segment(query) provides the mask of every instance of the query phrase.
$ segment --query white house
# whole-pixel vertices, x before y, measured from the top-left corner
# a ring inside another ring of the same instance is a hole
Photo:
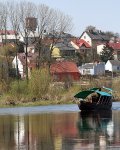
[[[16,56],[15,56],[12,62],[12,66],[13,68],[17,68],[18,65],[18,72],[21,77],[21,78],[25,78],[26,76],[26,57],[25,53],[19,53],[16,58]],[[36,60],[38,56],[38,53],[28,53],[27,61],[28,65],[28,76],[30,76],[30,73],[33,68],[36,68],[37,63]]]
[[[92,45],[92,39],[88,33],[89,32],[83,32],[83,33],[80,38],[81,39],[82,39],[87,42],[91,47]]]
[[[105,73],[105,63],[104,62],[101,62],[97,63],[86,63],[79,67],[78,68],[82,76],[83,75],[104,75]]]
[[[87,30],[83,32],[80,38],[81,39],[85,40],[91,47],[96,46],[99,44],[103,44],[107,42],[109,42],[110,39],[108,35],[98,30]]]
[[[24,65],[25,67],[25,54],[21,53],[16,56],[18,57],[15,56],[12,62],[12,66],[13,68],[17,68],[18,65],[18,71],[22,79],[23,78],[25,77]]]
[[[120,61],[118,60],[108,60],[105,65],[105,70],[109,71],[114,72],[120,71]]]
[[[16,42],[16,40],[19,40],[19,37],[17,32],[13,30],[5,30],[7,31],[3,30],[0,30],[0,43],[4,43],[6,41],[10,43],[11,42]]]

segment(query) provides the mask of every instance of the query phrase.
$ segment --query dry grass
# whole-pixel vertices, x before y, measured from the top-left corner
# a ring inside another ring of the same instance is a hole
[[[8,93],[1,96],[0,105],[1,106],[31,106],[42,105],[57,104],[61,104],[76,103],[76,101],[74,101],[74,95],[80,91],[90,88],[95,87],[100,87],[104,86],[108,87],[112,87],[114,91],[117,91],[114,94],[115,97],[119,98],[120,96],[119,90],[120,88],[120,78],[116,78],[114,79],[102,77],[98,78],[86,79],[82,79],[82,80],[78,82],[74,82],[70,87],[66,89],[64,85],[64,83],[59,83],[51,82],[53,83],[47,82],[50,84],[47,84],[46,80],[44,80],[44,82],[40,79],[40,81],[37,80],[39,80],[38,75],[39,75],[37,72],[37,78],[36,80],[36,75],[32,80],[32,81],[29,85],[31,84],[31,90],[28,90],[25,82],[23,81],[22,80],[19,84],[19,90],[17,86],[18,85],[16,81],[12,84],[11,85],[11,89]],[[33,92],[30,92],[33,88],[35,89],[39,92],[38,94]],[[42,85],[42,89],[40,89],[40,86],[42,82],[43,84],[45,81],[45,85],[46,86]],[[47,76],[44,77],[47,78]],[[29,94],[28,94],[29,92],[31,93]]]

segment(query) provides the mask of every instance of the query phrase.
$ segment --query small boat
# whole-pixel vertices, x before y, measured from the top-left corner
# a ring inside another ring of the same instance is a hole
[[[101,88],[94,88],[82,91],[78,93],[74,96],[75,98],[79,99],[79,101],[78,106],[80,110],[90,111],[99,110],[110,110],[112,106],[112,100],[113,98],[112,93],[112,89],[110,88],[103,87]],[[106,91],[107,89],[107,93]]]

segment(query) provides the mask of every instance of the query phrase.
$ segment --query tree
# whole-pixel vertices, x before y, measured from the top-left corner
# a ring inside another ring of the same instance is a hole
[[[96,29],[96,27],[91,25],[87,26],[85,30],[88,31],[95,31]]]
[[[52,12],[53,14],[51,20],[51,22],[49,26],[49,30],[48,30],[50,34],[52,42],[51,40],[51,44],[50,46],[49,61],[49,68],[52,60],[52,56],[51,58],[52,55],[52,52],[54,48],[54,46],[57,42],[63,38],[64,37],[62,37],[65,32],[69,32],[72,28],[72,20],[70,16],[66,15],[63,13],[57,10],[53,10]]]
[[[50,64],[51,60],[51,56],[53,48],[56,42],[60,39],[61,39],[62,33],[69,31],[70,31],[72,24],[72,19],[67,15],[66,15],[60,11],[52,9],[45,5],[41,4],[37,6],[38,10],[37,14],[38,26],[38,35],[39,35],[37,39],[36,40],[37,45],[37,49],[39,53],[38,60],[38,67],[39,69],[40,65],[44,60],[43,58],[47,59],[47,60]],[[49,56],[45,57],[46,54],[45,51],[48,47],[50,49],[49,54]],[[46,44],[45,38],[47,41],[47,38],[50,39],[50,43],[49,43]]]
[[[45,33],[46,35],[51,21],[52,15],[52,9],[48,7],[49,6],[43,4],[39,4],[37,7],[37,24],[38,22],[37,27],[37,32],[38,36],[36,39],[35,37],[36,49],[38,52],[38,58],[37,62],[38,66],[37,64],[38,69],[39,69],[42,62],[47,58],[45,58],[46,52],[45,54],[46,47],[46,43],[45,45],[43,38],[44,40]]]
[[[37,51],[39,52],[38,61],[38,68],[39,68],[42,61],[43,61],[43,57],[45,60],[46,58],[42,56],[45,54],[46,47],[50,47],[50,44],[52,45],[50,49],[49,58],[49,63],[51,59],[51,52],[56,41],[60,39],[63,32],[70,31],[72,24],[72,19],[67,15],[57,10],[52,9],[45,5],[41,4],[35,5],[34,3],[30,2],[23,1],[17,2],[13,1],[11,2],[1,3],[0,8],[0,29],[5,31],[5,35],[3,35],[5,38],[5,45],[7,41],[6,38],[7,25],[12,28],[15,32],[16,40],[16,45],[18,45],[18,38],[21,37],[23,38],[23,42],[25,46],[26,62],[26,78],[28,81],[28,64],[27,60],[28,54],[27,50],[29,43],[29,39],[31,35],[33,39],[31,44],[35,44],[36,46]],[[36,19],[36,26],[33,30],[31,27],[31,23],[28,23],[30,25],[30,29],[28,25],[27,26],[27,19],[30,18]],[[52,35],[51,39],[53,39],[51,41],[47,46],[43,39],[45,35],[49,35],[50,34]],[[17,55],[17,50],[16,52],[16,57]],[[19,36],[18,37],[18,32],[19,34]]]
[[[27,25],[26,20],[28,17],[35,17],[36,14],[35,13],[36,7],[34,3],[28,2],[21,2],[19,3],[19,7],[18,11],[19,10],[20,26],[20,33],[24,40],[25,48],[25,52],[26,58],[25,56],[26,62],[26,70],[25,68],[26,72],[26,79],[28,82],[28,61],[27,57],[28,59],[28,54],[27,50],[29,42],[28,44],[28,40],[29,36],[31,33],[31,29],[28,29]]]
[[[100,53],[100,57],[103,62],[107,62],[109,60],[114,60],[114,57],[113,52],[114,52],[113,48],[109,47],[109,45],[107,45],[102,49],[104,50]]]
[[[14,55],[15,51],[15,49],[17,49],[10,44],[6,44],[8,45],[1,46],[0,49],[0,54],[1,66],[2,70],[1,68],[2,71],[1,72],[2,76],[1,74],[1,79],[3,79],[7,81],[8,81],[8,79],[11,69],[12,66],[11,65],[12,59],[15,54]],[[4,70],[7,70],[5,74],[4,71]]]
[[[2,41],[4,45],[6,45],[7,37],[6,36],[7,32],[6,34],[8,22],[8,13],[7,2],[5,3],[1,3],[0,10],[0,28],[3,33],[2,34]],[[4,38],[4,42],[3,40]]]
[[[15,49],[16,54],[15,52],[16,58],[16,75],[17,79],[19,79],[18,66],[18,62],[17,58],[18,48],[20,43],[18,39],[19,34],[18,36],[18,34],[20,30],[20,17],[19,12],[20,14],[19,7],[18,3],[15,3],[13,0],[12,4],[10,1],[8,4],[9,15],[9,19],[11,24],[11,28],[13,29],[15,36],[16,51]]]

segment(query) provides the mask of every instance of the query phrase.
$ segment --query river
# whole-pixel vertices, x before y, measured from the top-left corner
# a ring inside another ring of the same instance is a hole
[[[104,150],[108,149],[115,150],[120,149],[120,102],[114,102],[113,104],[112,111],[107,112],[93,113],[81,113],[76,105],[64,105],[44,106],[30,107],[8,108],[1,108],[0,111],[0,150]]]

